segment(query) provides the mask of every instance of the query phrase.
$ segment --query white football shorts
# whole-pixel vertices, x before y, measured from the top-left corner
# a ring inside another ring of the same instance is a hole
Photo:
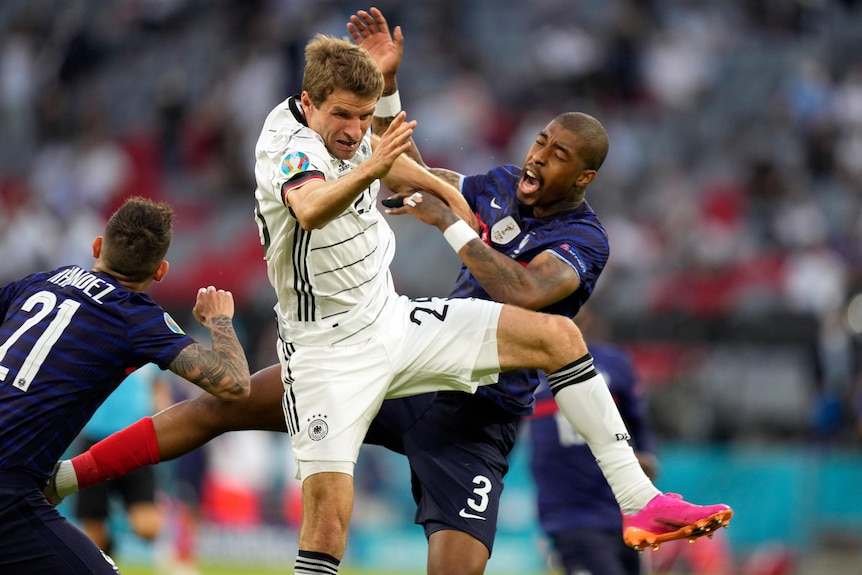
[[[455,390],[473,394],[478,386],[496,383],[500,369],[496,332],[502,304],[486,300],[433,298],[414,300],[401,296],[388,305],[360,343],[332,346],[296,346],[281,340],[278,347],[285,390],[283,408],[301,479],[323,471],[334,471],[352,474],[359,450],[371,422],[385,399],[441,390]]]

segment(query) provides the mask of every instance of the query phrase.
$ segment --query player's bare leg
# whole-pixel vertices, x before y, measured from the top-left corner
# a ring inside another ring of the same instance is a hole
[[[59,503],[66,496],[88,486],[121,476],[141,467],[177,458],[190,452],[225,432],[251,429],[286,432],[286,427],[281,406],[283,391],[279,364],[257,371],[252,377],[250,397],[234,402],[226,402],[207,394],[175,404],[151,417],[145,418],[97,443],[88,451],[70,460],[59,462],[44,491],[52,502]]]
[[[349,523],[354,501],[354,493],[353,478],[350,474],[337,472],[319,472],[306,477],[302,483],[302,496],[303,510],[299,538],[299,549],[294,566],[294,572],[298,575],[329,573],[336,573],[346,548]]]
[[[287,432],[281,405],[281,401],[284,390],[280,374],[280,366],[276,363],[253,374],[249,398],[234,402],[222,401],[208,394],[202,394],[192,399],[177,403],[154,415],[152,419],[158,441],[159,454],[164,462],[186,454],[225,432],[241,430],[258,430]]]
[[[480,541],[471,535],[461,531],[451,530],[441,530],[431,534],[429,541],[427,575],[482,575],[485,570],[489,556],[488,548]]]

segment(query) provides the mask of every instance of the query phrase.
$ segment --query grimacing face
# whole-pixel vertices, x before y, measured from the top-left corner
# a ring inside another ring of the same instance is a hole
[[[549,214],[566,208],[568,203],[575,195],[574,191],[579,180],[586,170],[579,153],[581,141],[579,137],[552,120],[539,134],[527,152],[517,192],[517,199],[525,205],[533,207],[535,215]]]
[[[336,90],[327,97],[319,108],[315,107],[307,93],[303,92],[300,97],[308,126],[322,138],[326,147],[334,157],[347,161],[355,155],[363,136],[370,127],[377,98],[362,97],[344,90]]]

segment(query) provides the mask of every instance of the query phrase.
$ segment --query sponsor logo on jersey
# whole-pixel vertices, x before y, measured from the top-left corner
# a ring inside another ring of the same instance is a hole
[[[502,209],[502,207],[497,203],[497,199],[496,198],[492,198],[490,205],[493,208],[498,209]]]
[[[290,152],[283,160],[281,166],[281,170],[285,175],[289,175],[293,173],[306,170],[310,163],[309,158],[302,152]]]
[[[521,233],[521,230],[514,218],[510,216],[507,216],[494,224],[490,232],[490,236],[493,242],[499,244],[506,244],[510,242]]]
[[[459,510],[459,516],[463,518],[472,519],[485,520],[487,519],[483,517],[469,512],[464,508],[461,508],[460,512]]]
[[[326,416],[324,415],[314,415],[310,420],[308,428],[308,434],[311,439],[315,441],[319,441],[326,437],[328,433],[328,425],[325,420]]]
[[[175,333],[180,334],[185,334],[185,333],[178,323],[172,318],[168,312],[165,312],[163,316],[165,323],[170,330]]]
[[[564,250],[568,253],[572,255],[575,259],[577,265],[582,272],[586,272],[586,267],[583,261],[579,255],[568,243],[560,244],[560,248]]]

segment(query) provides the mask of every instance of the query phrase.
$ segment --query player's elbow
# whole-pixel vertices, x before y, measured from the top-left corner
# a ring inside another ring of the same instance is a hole
[[[544,293],[539,291],[530,289],[522,285],[522,289],[515,289],[510,291],[503,302],[509,304],[533,311],[537,311],[549,305],[547,298]]]
[[[298,209],[294,208],[294,216],[304,231],[309,231],[323,228],[332,218],[318,209],[310,208]]]

